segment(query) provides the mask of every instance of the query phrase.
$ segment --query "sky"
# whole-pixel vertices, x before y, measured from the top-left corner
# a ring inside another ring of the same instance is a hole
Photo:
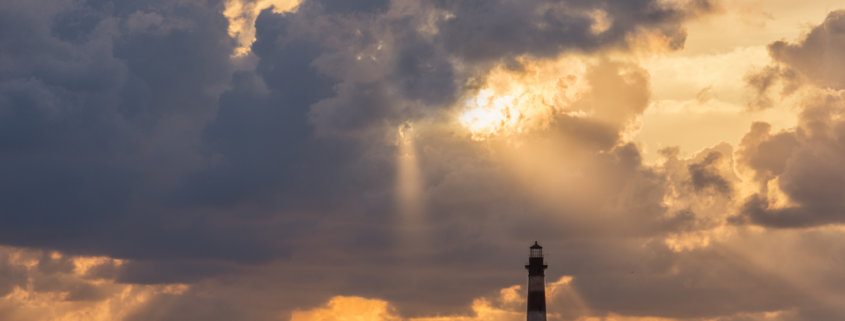
[[[0,321],[100,321],[242,320],[247,321],[524,321],[528,248],[535,240],[544,246],[549,321],[808,321],[845,319],[845,102],[845,3],[827,0],[354,0],[5,0],[0,3]]]

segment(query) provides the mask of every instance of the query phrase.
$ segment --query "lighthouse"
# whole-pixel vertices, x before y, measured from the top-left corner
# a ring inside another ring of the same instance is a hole
[[[535,244],[530,247],[529,264],[524,266],[528,271],[528,280],[527,315],[527,321],[546,321],[545,287],[544,284],[544,270],[548,267],[544,263],[542,248],[535,240]]]

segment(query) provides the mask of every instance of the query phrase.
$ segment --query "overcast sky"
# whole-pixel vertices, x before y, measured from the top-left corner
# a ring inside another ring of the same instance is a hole
[[[3,0],[0,4],[0,321],[103,321],[238,320],[251,321],[524,321],[527,249],[536,240],[545,247],[548,314],[553,321],[809,321],[845,319],[845,45],[845,4],[836,0],[399,0]]]

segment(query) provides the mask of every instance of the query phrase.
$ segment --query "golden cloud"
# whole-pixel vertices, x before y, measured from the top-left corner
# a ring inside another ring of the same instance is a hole
[[[273,12],[278,13],[290,12],[296,9],[301,0],[228,0],[223,13],[229,22],[228,34],[237,40],[238,46],[232,56],[242,56],[249,53],[250,47],[255,40],[255,22],[261,11],[272,7]]]
[[[99,277],[90,273],[95,267],[116,266],[123,264],[122,260],[99,256],[71,256],[56,252],[45,253],[44,251],[7,247],[0,247],[0,263],[5,263],[4,272],[13,271],[18,273],[4,273],[10,283],[15,284],[12,290],[0,298],[0,319],[7,321],[29,321],[33,320],[56,321],[108,321],[123,320],[156,296],[168,294],[177,295],[185,293],[189,287],[182,284],[158,285],[141,285],[121,284],[110,278]]]

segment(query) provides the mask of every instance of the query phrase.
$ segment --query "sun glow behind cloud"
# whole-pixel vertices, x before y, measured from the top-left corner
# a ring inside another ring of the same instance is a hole
[[[556,114],[565,113],[576,115],[584,113],[570,107],[588,88],[584,81],[586,66],[585,62],[577,58],[562,58],[557,60],[539,61],[524,58],[519,60],[520,66],[514,70],[502,65],[494,69],[487,75],[483,86],[470,97],[464,100],[464,105],[458,118],[461,124],[470,132],[473,140],[483,140],[496,136],[522,133],[547,126]]]

